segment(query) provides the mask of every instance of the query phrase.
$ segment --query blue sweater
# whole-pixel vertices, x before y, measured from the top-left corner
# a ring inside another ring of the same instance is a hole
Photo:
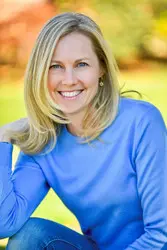
[[[94,140],[91,145],[85,144],[80,144],[77,137],[69,133],[64,125],[54,150],[45,156],[40,155],[28,156],[21,151],[16,163],[14,172],[11,171],[13,145],[9,143],[0,142],[0,238],[8,237],[17,232],[31,215],[47,193],[50,187],[53,189],[67,207],[71,210],[78,220],[80,224],[82,232],[95,240],[101,250],[136,250],[167,249],[167,159],[166,136],[166,128],[162,117],[158,109],[148,102],[135,100],[128,98],[120,98],[118,114],[111,126],[104,130],[100,137],[103,139],[104,143]]]

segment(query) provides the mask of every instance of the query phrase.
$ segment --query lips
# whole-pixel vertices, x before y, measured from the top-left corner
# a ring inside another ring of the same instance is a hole
[[[83,91],[79,90],[78,91],[74,91],[66,92],[68,91],[64,92],[59,92],[62,96],[69,97],[73,97],[78,95]]]
[[[78,97],[83,91],[83,89],[81,90],[67,91],[58,91],[58,92],[63,98],[68,99],[74,99]]]
[[[61,92],[67,92],[71,93],[69,92],[79,91],[83,91],[85,89],[79,89],[75,90],[63,90],[65,91],[58,90],[59,94]]]

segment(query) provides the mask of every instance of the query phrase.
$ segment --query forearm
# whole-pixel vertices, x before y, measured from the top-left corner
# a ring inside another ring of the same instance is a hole
[[[126,250],[151,250],[149,249],[156,250],[167,249],[167,231],[165,227],[163,232],[147,232],[144,234],[134,242],[125,249]],[[152,231],[151,229],[150,231]]]
[[[0,238],[9,237],[17,232],[29,217],[45,196],[49,189],[43,173],[37,163],[30,157],[21,153],[20,157],[15,166],[14,172],[12,174],[12,155],[13,145],[8,143],[4,143],[0,142]]]
[[[7,218],[7,215],[9,207],[15,203],[14,198],[12,191],[13,187],[10,177],[12,173],[12,158],[13,146],[10,144],[1,142],[8,142],[8,140],[4,140],[5,138],[0,135],[0,230],[0,239],[3,231],[5,234],[5,226]],[[8,204],[5,202],[8,201]]]
[[[134,158],[137,181],[137,187],[143,213],[144,233],[130,245],[124,250],[156,250],[167,249],[167,228],[167,146],[166,127],[164,122],[160,113],[156,108],[152,108],[145,115],[138,125],[136,131],[139,133],[136,133],[136,139],[137,144],[135,146],[135,160]]]

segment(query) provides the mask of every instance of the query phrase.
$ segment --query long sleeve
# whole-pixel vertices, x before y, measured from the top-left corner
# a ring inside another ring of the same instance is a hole
[[[42,171],[40,167],[31,156],[26,155],[22,152],[20,152],[13,173],[12,172],[12,160],[13,144],[0,142],[0,238],[9,237],[17,232],[27,220],[45,196],[49,190],[49,186]]]
[[[141,235],[138,239],[126,248],[126,250],[154,250],[167,249],[167,152],[166,129],[164,122],[160,113],[158,109],[153,106],[145,115],[137,126],[135,140],[135,146],[136,150],[135,155],[135,163],[137,179],[137,187],[143,213],[144,229],[145,233]]]

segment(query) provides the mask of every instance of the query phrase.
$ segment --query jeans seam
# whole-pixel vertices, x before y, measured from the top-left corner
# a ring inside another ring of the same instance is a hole
[[[43,248],[43,250],[47,247],[49,246],[49,244],[55,241],[59,241],[64,242],[74,247],[79,250],[82,248],[79,246],[77,246],[65,240],[61,239],[52,239],[54,240],[50,240]]]

